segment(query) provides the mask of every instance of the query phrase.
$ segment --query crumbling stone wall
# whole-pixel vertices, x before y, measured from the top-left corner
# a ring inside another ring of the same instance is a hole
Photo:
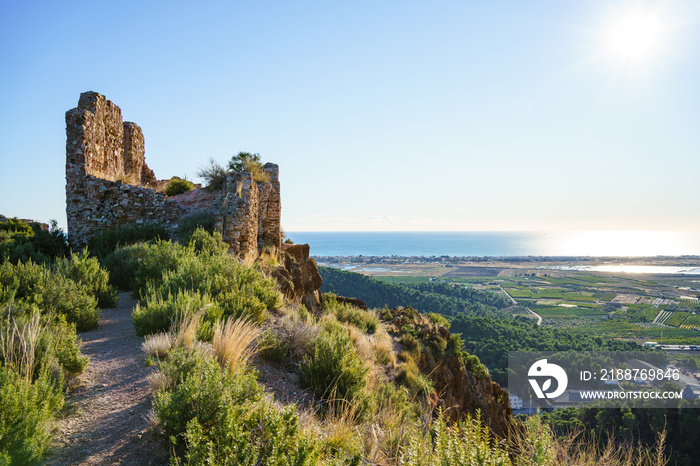
[[[215,201],[212,207],[215,214],[215,227],[222,235],[224,241],[230,245],[231,252],[242,257],[246,257],[256,254],[258,250],[258,227],[259,191],[257,183],[253,180],[251,173],[243,173],[229,172],[223,192]]]
[[[269,182],[260,184],[259,194],[258,229],[258,245],[261,249],[267,245],[272,246],[278,249],[281,247],[282,236],[281,225],[281,204],[279,174],[279,168],[277,164],[268,163],[263,166],[264,171],[269,175]]]
[[[122,121],[121,109],[96,92],[87,92],[80,95],[78,107],[66,113],[67,142],[66,147],[66,206],[69,243],[77,247],[84,245],[88,239],[103,230],[129,223],[158,222],[172,228],[185,213],[175,201],[170,200],[163,194],[142,186],[145,172],[147,181],[151,172],[145,163],[145,147],[142,131],[136,124]]]
[[[68,235],[70,243],[77,247],[84,245],[89,238],[102,231],[125,224],[150,222],[159,223],[172,230],[176,228],[180,219],[195,209],[176,196],[170,197],[154,189],[158,183],[154,173],[146,165],[144,136],[140,127],[134,123],[122,121],[121,109],[96,92],[87,92],[80,95],[78,107],[66,112],[66,188]],[[269,163],[263,166],[271,181],[265,183],[254,182],[250,173],[229,172],[224,189],[214,196],[209,209],[215,214],[216,228],[230,246],[231,252],[241,257],[253,255],[266,246],[280,248],[282,237],[280,224],[281,204],[278,165]]]

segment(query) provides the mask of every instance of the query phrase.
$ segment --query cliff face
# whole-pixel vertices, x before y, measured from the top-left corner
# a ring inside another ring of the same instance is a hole
[[[298,245],[282,244],[281,257],[282,266],[272,271],[272,275],[278,282],[280,290],[288,300],[304,304],[309,311],[316,313],[321,310],[321,294],[319,290],[323,281],[316,264],[315,260],[309,257],[310,248],[308,244]]]
[[[389,332],[402,339],[407,353],[411,353],[421,372],[433,382],[434,394],[434,410],[440,409],[453,421],[463,420],[468,414],[474,417],[480,410],[482,419],[495,435],[507,439],[515,426],[507,392],[500,387],[498,383],[492,381],[484,367],[475,356],[471,356],[461,351],[458,337],[450,334],[445,321],[434,319],[419,313],[414,309],[407,307],[382,311],[382,318],[387,321]],[[408,348],[408,342],[416,340],[418,344],[416,348]]]
[[[151,222],[159,223],[172,230],[176,228],[181,218],[195,210],[189,203],[178,201],[178,196],[169,197],[155,189],[158,184],[155,174],[145,163],[145,142],[142,130],[136,123],[123,122],[120,108],[95,91],[81,94],[77,108],[66,112],[66,206],[69,242],[75,247],[83,246],[89,238],[104,230],[127,224]],[[216,219],[216,227],[230,247],[231,252],[242,257],[253,255],[266,246],[279,248],[281,244],[281,203],[278,165],[268,163],[263,167],[271,181],[265,183],[255,182],[249,173],[229,173],[223,191],[216,193],[207,204],[195,208],[210,210]]]

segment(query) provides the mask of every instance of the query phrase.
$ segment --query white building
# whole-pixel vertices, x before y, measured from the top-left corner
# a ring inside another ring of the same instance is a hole
[[[511,408],[514,410],[519,410],[523,409],[523,399],[520,397],[514,394],[509,394],[509,399]]]

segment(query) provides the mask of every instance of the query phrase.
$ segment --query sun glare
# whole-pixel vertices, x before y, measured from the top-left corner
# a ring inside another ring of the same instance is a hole
[[[612,53],[623,59],[634,61],[642,60],[652,55],[660,49],[663,41],[663,25],[660,17],[651,13],[636,13],[627,17],[618,19],[611,27],[609,34],[609,44]]]
[[[611,13],[601,31],[601,44],[607,58],[618,65],[648,65],[663,54],[667,45],[669,24],[659,9],[628,8]]]

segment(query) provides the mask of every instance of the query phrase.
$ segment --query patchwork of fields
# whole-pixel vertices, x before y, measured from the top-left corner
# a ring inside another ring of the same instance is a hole
[[[662,339],[665,344],[700,344],[700,306],[697,276],[641,275],[589,272],[569,270],[550,270],[539,268],[526,268],[519,264],[512,267],[497,267],[492,263],[481,265],[472,263],[462,266],[453,264],[411,267],[404,262],[400,265],[401,275],[392,273],[392,265],[383,265],[383,270],[367,273],[384,281],[417,283],[432,281],[443,282],[506,294],[518,303],[507,310],[513,314],[534,318],[533,312],[542,317],[542,325],[565,328],[580,328],[583,332],[616,338],[634,339],[639,342]],[[356,271],[363,273],[362,266]]]

